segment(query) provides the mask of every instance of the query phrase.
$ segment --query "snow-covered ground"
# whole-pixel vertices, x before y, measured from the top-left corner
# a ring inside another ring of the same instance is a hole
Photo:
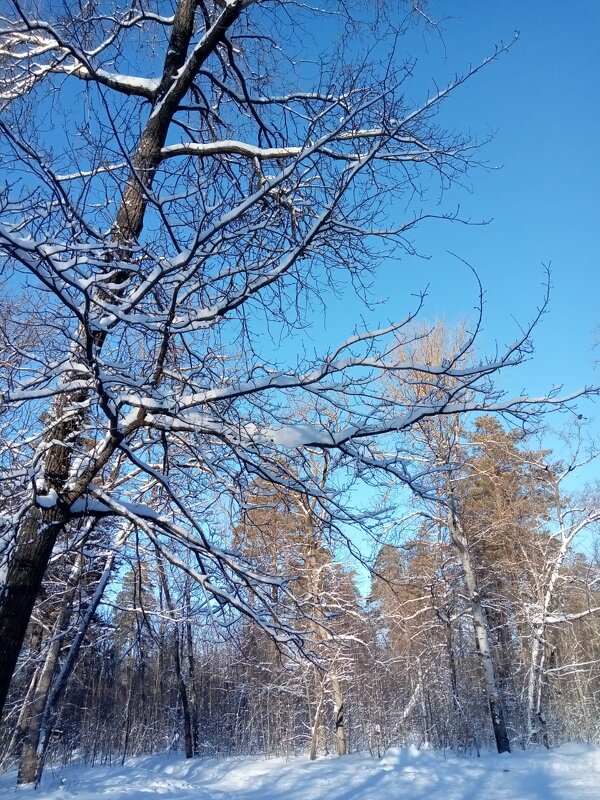
[[[512,755],[485,754],[480,757],[464,757],[409,748],[388,751],[381,759],[354,754],[344,759],[322,758],[312,763],[302,757],[294,760],[247,758],[185,760],[174,755],[133,758],[122,767],[71,767],[60,770],[48,769],[40,790],[24,789],[18,792],[19,799],[76,800],[141,800],[153,795],[184,800],[600,800],[600,749],[583,744],[568,744],[552,752],[518,752]],[[0,798],[14,796],[14,774],[0,777]]]

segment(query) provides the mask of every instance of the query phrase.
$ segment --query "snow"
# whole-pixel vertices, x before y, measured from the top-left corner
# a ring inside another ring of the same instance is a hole
[[[161,154],[166,157],[185,155],[197,155],[202,157],[214,155],[229,154],[235,154],[263,159],[281,159],[302,156],[303,147],[298,146],[263,148],[238,140],[220,140],[215,142],[201,143],[192,142],[169,145],[161,149]]]
[[[50,489],[47,494],[43,495],[36,495],[36,504],[41,507],[46,508],[51,508],[55,507],[58,501],[58,495],[54,489]]]
[[[307,423],[299,423],[294,425],[283,426],[277,429],[269,428],[265,429],[264,435],[278,445],[289,448],[300,447],[311,444],[330,444],[332,440],[332,436],[326,432],[319,431],[315,426]]]
[[[96,68],[92,74],[97,77],[115,85],[117,87],[122,87],[132,91],[143,91],[150,94],[156,91],[160,83],[160,78],[153,78],[141,77],[133,75],[126,75],[109,72],[100,68]]]
[[[418,749],[414,747],[388,750],[381,759],[364,755],[351,755],[345,758],[325,757],[311,763],[307,758],[267,759],[252,757],[186,760],[176,755],[147,756],[130,759],[122,766],[48,768],[39,792],[27,787],[18,792],[19,798],[44,798],[48,800],[93,800],[104,797],[111,800],[141,800],[149,795],[164,795],[177,800],[324,800],[499,800],[600,800],[600,749],[590,745],[571,743],[551,752],[543,751],[517,752],[511,755],[482,754],[480,758]],[[0,796],[9,797],[14,786],[15,774],[0,776]]]

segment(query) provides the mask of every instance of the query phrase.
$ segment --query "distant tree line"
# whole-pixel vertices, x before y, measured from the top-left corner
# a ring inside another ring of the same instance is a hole
[[[258,481],[230,535],[237,552],[272,575],[294,575],[293,595],[285,583],[272,585],[274,613],[287,603],[305,634],[305,653],[293,653],[243,616],[233,614],[225,627],[194,581],[165,562],[159,549],[144,548],[133,532],[117,557],[110,548],[103,559],[96,554],[109,539],[101,526],[85,534],[98,540],[93,552],[77,530],[55,558],[27,634],[0,739],[3,765],[19,763],[21,781],[35,780],[45,761],[109,763],[142,753],[177,749],[190,757],[253,754],[339,753],[360,750],[380,754],[388,747],[406,744],[477,752],[495,743],[499,749],[555,745],[570,738],[600,742],[597,708],[600,673],[600,563],[593,543],[599,510],[592,493],[578,500],[563,495],[561,484],[570,467],[553,462],[550,451],[530,449],[521,431],[508,431],[491,417],[480,417],[471,431],[457,430],[450,419],[443,432],[462,453],[462,463],[449,468],[454,506],[433,492],[413,502],[391,541],[381,545],[371,567],[371,589],[366,597],[357,591],[355,576],[336,557],[333,540],[302,501]]]

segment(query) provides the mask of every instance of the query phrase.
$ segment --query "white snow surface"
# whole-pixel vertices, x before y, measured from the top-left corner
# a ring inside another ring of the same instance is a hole
[[[184,760],[181,756],[166,755],[131,758],[122,766],[48,768],[39,790],[22,787],[16,795],[20,798],[55,800],[105,798],[109,800],[143,800],[152,795],[184,800],[600,800],[600,749],[590,745],[570,743],[552,751],[515,752],[511,755],[482,754],[480,758],[418,749],[414,747],[389,750],[380,758],[355,754],[343,758],[323,757],[312,763],[306,758],[291,759],[247,757],[241,758]],[[10,772],[0,778],[0,797],[14,796],[15,774]]]

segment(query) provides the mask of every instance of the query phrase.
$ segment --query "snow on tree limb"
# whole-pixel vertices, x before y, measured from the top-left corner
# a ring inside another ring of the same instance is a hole
[[[441,105],[506,47],[414,105],[406,100],[404,85],[411,70],[402,64],[332,65],[313,81],[300,77],[284,45],[265,50],[262,38],[283,36],[279,24],[295,26],[284,3],[241,0],[201,4],[179,0],[172,18],[130,8],[98,14],[92,21],[75,13],[37,18],[15,0],[0,24],[0,59],[6,68],[0,99],[4,103],[0,157],[19,166],[13,182],[0,192],[0,255],[9,290],[28,294],[22,309],[11,310],[10,323],[24,335],[6,345],[12,370],[0,384],[7,468],[0,478],[11,501],[1,520],[0,536],[11,543],[0,607],[0,702],[1,706],[34,600],[57,540],[82,514],[111,516],[137,527],[173,564],[180,561],[173,543],[190,548],[199,562],[192,576],[221,604],[256,617],[250,596],[260,596],[266,619],[271,577],[217,544],[225,515],[236,516],[257,477],[287,492],[314,500],[318,524],[337,531],[345,522],[370,523],[349,507],[338,485],[322,486],[310,465],[312,451],[326,452],[339,476],[377,471],[416,486],[424,470],[400,436],[427,417],[487,410],[522,416],[548,405],[563,405],[576,397],[505,398],[493,387],[493,375],[522,362],[530,353],[533,324],[503,353],[465,369],[458,352],[435,369],[418,363],[403,366],[391,357],[414,317],[372,331],[350,324],[348,339],[320,354],[286,363],[285,354],[265,345],[265,328],[281,341],[307,329],[310,303],[323,303],[346,282],[361,296],[384,256],[413,251],[407,236],[419,219],[455,216],[425,205],[431,172],[442,190],[474,162],[474,144],[462,136],[446,134],[433,120]],[[416,404],[389,398],[380,379],[387,372],[409,381],[411,369],[429,376],[429,394]],[[278,608],[269,630],[293,641],[292,621]],[[389,219],[389,209],[395,199],[412,208],[405,220]],[[324,10],[301,6],[317,25]],[[52,105],[52,126],[36,125]]]

